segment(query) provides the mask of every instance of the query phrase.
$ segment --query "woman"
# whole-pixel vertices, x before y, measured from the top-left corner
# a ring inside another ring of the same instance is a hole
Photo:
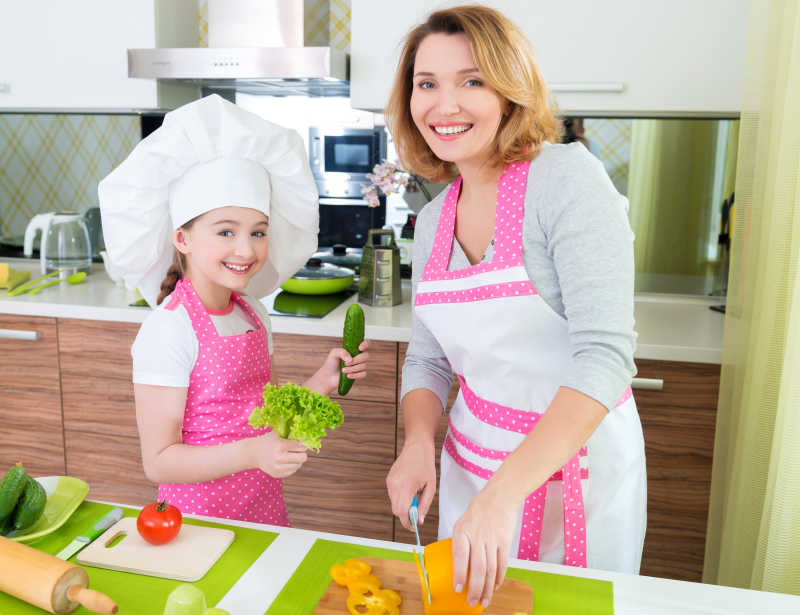
[[[386,480],[394,512],[408,529],[408,509],[414,493],[421,492],[420,516],[424,518],[435,491],[434,435],[455,373],[461,390],[449,414],[449,429],[441,456],[440,539],[453,535],[454,590],[468,586],[468,601],[487,603],[503,579],[509,556],[638,573],[646,521],[646,484],[642,430],[629,384],[633,373],[633,238],[626,216],[626,200],[615,191],[601,164],[581,144],[555,145],[558,124],[547,103],[546,89],[524,35],[500,13],[486,7],[464,6],[434,13],[407,38],[386,114],[403,165],[434,181],[455,181],[421,211],[416,225],[413,264],[413,331],[403,372],[402,395],[406,440]]]

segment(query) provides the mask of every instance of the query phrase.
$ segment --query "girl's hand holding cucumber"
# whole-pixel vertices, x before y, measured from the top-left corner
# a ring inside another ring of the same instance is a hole
[[[310,389],[328,395],[337,392],[341,395],[346,395],[355,380],[360,380],[366,377],[370,342],[364,339],[364,314],[358,303],[350,305],[345,318],[342,347],[331,349],[321,367],[304,385]]]

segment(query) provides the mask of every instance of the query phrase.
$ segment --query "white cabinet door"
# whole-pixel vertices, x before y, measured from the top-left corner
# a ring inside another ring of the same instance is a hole
[[[544,0],[489,0],[483,3],[497,8],[523,29],[532,44],[538,63],[563,112],[589,114],[594,113],[735,113],[740,111],[749,6],[749,0],[571,0],[563,3]],[[426,0],[404,0],[387,11],[385,3],[372,0],[352,0],[351,67],[351,98],[354,108],[383,109],[387,100],[404,35],[436,6]]]
[[[127,77],[127,48],[155,47],[158,42],[170,42],[159,36],[159,30],[169,32],[169,37],[182,39],[183,44],[197,44],[197,0],[74,0],[68,1],[42,0],[0,0],[0,108],[93,108],[100,109],[156,107],[169,101],[159,100],[159,89],[155,80],[133,79]]]

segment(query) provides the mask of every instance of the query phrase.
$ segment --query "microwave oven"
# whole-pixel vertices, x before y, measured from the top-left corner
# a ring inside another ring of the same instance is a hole
[[[309,157],[312,174],[318,183],[324,183],[326,196],[361,196],[360,187],[369,183],[366,175],[373,172],[374,166],[386,158],[387,145],[385,128],[380,126],[370,129],[310,127],[309,132]],[[351,189],[357,185],[359,189],[357,193],[343,193],[346,185]]]

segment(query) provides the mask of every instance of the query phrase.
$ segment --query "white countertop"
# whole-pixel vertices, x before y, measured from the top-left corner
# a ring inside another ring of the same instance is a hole
[[[637,294],[635,301],[635,317],[638,336],[636,358],[721,364],[724,315],[710,310],[709,306],[721,301],[698,297],[649,294]],[[0,313],[36,316],[142,323],[150,308],[129,306],[137,299],[134,293],[114,284],[107,275],[102,265],[96,265],[83,284],[71,286],[64,282],[32,296],[24,295],[9,298],[0,290]],[[366,338],[376,340],[406,342],[410,340],[411,325],[410,282],[403,281],[403,303],[391,308],[379,308],[363,305],[366,323]],[[358,299],[355,295],[322,318],[271,316],[273,332],[340,337],[346,308]],[[3,259],[14,269],[30,270],[33,278],[39,276],[39,262],[28,259]]]
[[[509,567],[611,581],[613,585],[615,615],[663,615],[672,614],[713,615],[752,615],[800,613],[800,597],[773,593],[610,572],[511,559]],[[228,524],[273,531],[280,534],[216,606],[236,615],[262,615],[271,605],[317,538],[354,544],[406,551],[412,551],[413,545],[362,538],[226,520]],[[197,517],[219,522],[219,519]]]

